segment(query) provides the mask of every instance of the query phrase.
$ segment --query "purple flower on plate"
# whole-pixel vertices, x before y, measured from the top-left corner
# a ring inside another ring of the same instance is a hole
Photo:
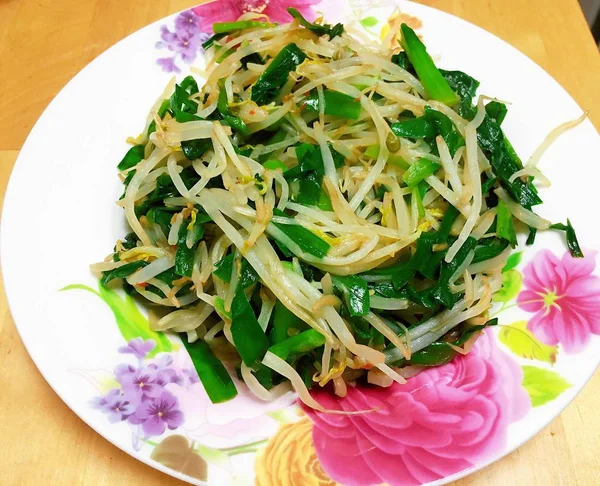
[[[119,389],[112,389],[104,397],[96,397],[92,402],[92,406],[108,414],[108,419],[111,424],[119,421],[125,420],[135,412],[136,408],[128,399],[128,397],[124,396]]]
[[[178,54],[179,54],[183,61],[190,62],[195,59],[197,52],[201,46],[202,42],[206,39],[206,35],[198,32],[192,32],[185,30],[172,32],[165,26],[161,26],[161,41],[156,44],[156,47],[161,48],[165,48]]]
[[[131,418],[132,423],[140,423],[146,436],[158,436],[162,434],[168,426],[171,431],[182,425],[184,418],[183,414],[178,408],[179,406],[177,398],[167,391],[161,391],[163,392],[151,401],[143,402],[136,408],[135,413]]]
[[[167,354],[162,354],[154,360],[153,361],[152,366],[156,367],[157,370],[161,370],[170,369],[171,366],[172,368],[173,363],[173,359],[171,355]]]
[[[121,364],[116,366],[114,370],[115,379],[121,384],[122,384],[124,380],[127,380],[129,375],[134,375],[138,368],[132,365],[128,364]]]
[[[161,37],[161,41],[157,42],[156,45],[157,48],[167,48],[170,50],[175,50],[177,37],[177,31],[171,32],[166,25],[162,25],[160,28]]]
[[[183,61],[187,63],[190,63],[194,61],[197,55],[198,51],[200,51],[202,47],[202,43],[207,39],[207,35],[200,33],[195,33],[193,34],[184,34],[180,36],[180,48],[179,53]]]
[[[121,353],[133,355],[138,359],[137,365],[123,363],[115,367],[114,376],[120,387],[112,390],[105,395],[97,397],[91,402],[91,406],[107,414],[111,423],[122,421],[127,421],[137,430],[143,431],[146,436],[162,434],[166,427],[173,429],[182,424],[184,415],[179,408],[178,400],[165,387],[170,384],[176,388],[186,385],[190,379],[181,367],[174,365],[173,357],[168,354],[162,354],[152,359],[148,359],[148,355],[155,347],[155,342],[137,338],[130,341],[119,349]]]
[[[156,61],[163,71],[167,72],[176,73],[180,73],[181,69],[177,66],[175,61],[175,57],[166,57],[164,58],[160,58]]]
[[[119,348],[118,349],[119,352],[125,354],[132,354],[139,360],[144,359],[155,347],[157,343],[153,340],[144,340],[141,338],[136,338],[130,341],[129,341],[127,345]]]
[[[199,382],[200,381],[198,375],[197,371],[194,369],[183,369],[182,372],[185,377],[190,385],[192,385]]]
[[[140,402],[148,399],[157,397],[161,393],[162,389],[167,383],[154,368],[147,366],[132,373],[128,373],[121,376],[121,384],[125,394]]]
[[[179,59],[188,64],[195,60],[198,52],[202,50],[202,43],[209,37],[208,33],[204,32],[200,29],[199,20],[195,13],[190,10],[178,15],[175,19],[175,28],[173,32],[165,25],[161,26],[160,31],[161,40],[155,45],[159,49],[167,49],[175,54],[170,57],[158,58],[157,63],[165,72],[179,72],[181,71],[177,63]]]
[[[167,368],[158,371],[157,381],[165,384],[172,383],[179,385],[182,385],[184,381],[184,377],[175,370],[171,368]]]
[[[167,354],[163,354],[148,365],[148,368],[156,372],[156,377],[155,381],[162,384],[163,386],[169,383],[174,383],[178,385],[182,385],[185,377],[176,371],[173,366],[173,358]]]
[[[186,32],[195,33],[200,31],[199,20],[195,13],[191,10],[183,12],[176,17],[175,22],[175,28],[176,32]]]

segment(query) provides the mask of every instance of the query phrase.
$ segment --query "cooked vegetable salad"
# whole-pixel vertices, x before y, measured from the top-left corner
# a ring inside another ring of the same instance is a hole
[[[212,402],[228,401],[238,393],[231,374],[236,374],[260,399],[271,400],[293,387],[307,405],[321,409],[308,390],[329,385],[336,394],[344,397],[348,385],[358,381],[385,387],[414,375],[423,367],[440,365],[467,351],[484,328],[498,323],[487,318],[493,295],[502,285],[501,271],[520,233],[528,232],[528,245],[540,230],[564,231],[572,255],[582,256],[571,222],[553,225],[532,211],[541,201],[534,181],[547,182],[536,164],[550,142],[581,119],[558,127],[524,166],[501,128],[508,109],[504,103],[476,95],[479,82],[463,72],[438,69],[418,36],[406,24],[401,27],[401,45],[391,50],[363,38],[357,39],[349,27],[308,22],[292,8],[293,23],[277,26],[263,16],[247,14],[238,21],[213,25],[215,34],[204,45],[210,60],[205,71],[194,71],[206,80],[201,89],[194,75],[170,84],[152,108],[144,130],[118,166],[125,189],[120,201],[131,229],[105,261],[91,266],[105,286],[121,282],[126,291],[141,296],[165,314],[152,325],[159,331],[179,333]]]

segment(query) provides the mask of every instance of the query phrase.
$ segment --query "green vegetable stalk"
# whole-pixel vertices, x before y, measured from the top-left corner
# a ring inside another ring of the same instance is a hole
[[[361,105],[360,101],[350,96],[340,92],[327,89],[323,91],[324,105],[324,114],[355,120],[359,118],[361,110]],[[320,102],[316,93],[303,102],[303,106],[308,110],[317,113],[320,111]]]
[[[269,346],[269,340],[260,326],[252,308],[241,286],[238,286],[231,307],[232,321],[231,328],[231,332],[235,346],[245,364],[249,367],[253,367],[258,365],[264,356]]]
[[[441,165],[424,158],[421,158],[411,165],[402,177],[408,187],[413,188],[417,186],[420,182],[436,172],[441,168]]]
[[[296,354],[305,354],[325,344],[325,337],[317,331],[313,329],[309,329],[287,339],[270,347],[268,350],[283,359],[287,359]]]
[[[189,343],[184,333],[182,340],[184,346],[188,352],[204,388],[212,403],[219,403],[227,401],[233,398],[237,395],[237,390],[227,370],[218,358],[215,357],[207,343],[203,341],[199,340],[193,343]]]
[[[293,71],[306,59],[306,55],[300,50],[296,44],[292,43],[284,47],[259,77],[252,87],[251,100],[260,105],[268,104],[276,98],[279,92],[289,78],[289,73]]]
[[[329,243],[317,236],[309,230],[298,224],[283,224],[274,222],[273,225],[284,233],[293,241],[297,244],[300,249],[318,258],[323,258],[327,253],[330,247]],[[274,213],[275,216],[284,217],[288,217],[285,213],[275,208]]]
[[[414,31],[406,24],[401,24],[402,39],[401,44],[417,73],[420,80],[431,99],[439,101],[449,106],[455,106],[460,100],[456,93],[452,89],[427,52],[426,48]]]
[[[276,25],[271,23],[266,22],[252,21],[236,21],[234,22],[222,22],[213,24],[213,30],[216,34],[220,34],[227,33],[238,30],[256,28],[268,28]]]

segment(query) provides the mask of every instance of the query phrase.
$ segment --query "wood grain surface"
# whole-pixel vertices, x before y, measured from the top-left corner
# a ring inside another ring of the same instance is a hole
[[[196,2],[181,0],[0,0],[0,202],[3,198],[11,169],[28,133],[46,106],[71,77],[112,44],[145,25],[173,12],[192,6]],[[0,295],[0,485],[150,485],[182,483],[144,465],[113,446],[94,432],[66,407],[44,380],[29,357],[16,331],[1,287]],[[566,88],[582,107],[589,109],[595,126],[600,128],[600,57],[576,0],[429,0],[420,2],[446,11],[476,24],[509,42],[542,66]],[[600,376],[598,372],[585,389],[567,409],[536,437],[514,452],[488,468],[456,483],[460,485],[579,485],[586,486],[600,484],[600,417],[597,404],[600,393]]]

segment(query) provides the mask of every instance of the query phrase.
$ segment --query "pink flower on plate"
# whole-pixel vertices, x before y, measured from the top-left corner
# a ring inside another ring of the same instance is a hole
[[[267,15],[271,21],[283,23],[289,22],[293,19],[286,10],[289,6],[295,8],[308,20],[314,20],[316,15],[310,6],[319,4],[322,0],[220,0],[200,5],[192,9],[195,14],[199,17],[204,31],[210,31],[213,23],[220,22],[233,21],[245,13],[252,12]]]
[[[479,338],[470,354],[458,357],[450,363],[429,369],[412,378],[404,385],[394,384],[388,389],[361,386],[349,387],[347,397],[342,400],[322,390],[313,395],[325,408],[352,411],[375,409],[375,412],[348,416],[327,414],[304,408],[314,423],[313,439],[318,458],[326,473],[334,480],[349,486],[373,485],[387,483],[393,486],[421,484],[443,478],[473,466],[505,446],[508,426],[525,415],[531,407],[529,397],[521,386],[522,369],[505,353],[496,346],[494,337],[487,333]]]
[[[550,345],[561,344],[566,353],[575,353],[581,350],[589,341],[591,334],[600,335],[600,277],[593,275],[596,264],[596,252],[586,250],[584,258],[574,258],[566,251],[561,260],[548,250],[543,250],[538,253],[524,269],[524,290],[518,295],[517,302],[521,309],[536,314],[528,321],[528,328],[543,342]]]

